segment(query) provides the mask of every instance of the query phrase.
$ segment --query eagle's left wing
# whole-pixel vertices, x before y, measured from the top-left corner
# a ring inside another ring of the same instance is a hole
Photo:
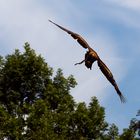
[[[125,97],[124,97],[119,89],[115,80],[113,76],[113,75],[109,69],[103,62],[100,58],[97,60],[97,62],[99,67],[102,72],[105,76],[110,82],[114,87],[116,91],[120,98],[121,102],[125,103],[124,102],[126,101]]]

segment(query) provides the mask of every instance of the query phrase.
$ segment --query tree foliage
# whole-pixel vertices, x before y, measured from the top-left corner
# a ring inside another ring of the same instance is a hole
[[[139,127],[140,125],[138,120],[134,118],[132,119],[131,120],[129,126],[129,128],[125,128],[123,131],[123,132],[120,136],[120,140],[126,140],[124,139],[133,140],[139,140],[140,138],[138,138],[139,136],[138,137],[139,133],[136,132],[139,132]]]
[[[71,89],[77,85],[76,81],[72,75],[65,77],[62,70],[60,69],[57,70],[56,75],[53,70],[45,61],[41,56],[42,55],[37,55],[33,49],[31,49],[29,44],[25,42],[24,52],[20,52],[17,48],[14,53],[10,54],[5,57],[0,57],[0,127],[0,139],[17,140],[71,140],[97,140],[104,139],[102,140],[118,139],[125,140],[129,138],[133,139],[136,133],[131,128],[125,129],[122,135],[119,135],[117,126],[115,124],[109,125],[105,120],[105,110],[99,103],[96,97],[91,98],[89,105],[87,105],[83,102],[84,103],[76,103],[70,93]]]
[[[95,139],[101,136],[104,132],[107,125],[104,119],[105,115],[104,112],[104,108],[100,106],[97,99],[93,98],[89,106],[84,103],[77,104],[74,100],[70,93],[71,88],[74,88],[77,84],[73,76],[71,75],[65,78],[61,69],[57,69],[56,75],[53,74],[53,70],[45,61],[40,55],[36,55],[35,51],[31,49],[29,44],[25,43],[24,49],[26,50],[22,53],[17,49],[13,54],[8,55],[4,58],[0,56],[0,121],[1,125],[0,132],[0,138],[6,138],[10,140],[21,139],[35,139],[39,140],[44,139],[49,139],[51,140],[56,139],[60,140],[67,139]]]

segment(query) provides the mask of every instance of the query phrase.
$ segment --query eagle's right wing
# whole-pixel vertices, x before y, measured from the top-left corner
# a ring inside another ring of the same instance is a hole
[[[69,30],[57,24],[50,20],[48,21],[52,23],[61,29],[69,34],[75,39],[77,40],[77,41],[83,48],[88,49],[94,51],[88,44],[80,35]]]

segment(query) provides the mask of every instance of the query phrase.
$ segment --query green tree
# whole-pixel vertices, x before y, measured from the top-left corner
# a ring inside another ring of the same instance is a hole
[[[2,122],[4,118],[5,120],[5,124],[3,124],[1,130],[1,134],[10,139],[21,139],[22,137],[22,133],[26,124],[24,117],[24,116],[29,114],[29,106],[33,106],[31,105],[42,96],[46,88],[45,89],[45,84],[51,80],[50,78],[52,75],[52,68],[48,67],[48,65],[40,55],[38,57],[35,53],[34,50],[30,49],[29,43],[25,43],[25,52],[20,54],[19,50],[15,50],[14,54],[8,55],[7,55],[4,60],[1,56],[0,67],[0,94],[1,116]]]
[[[92,139],[97,139],[103,136],[104,132],[105,132],[108,125],[105,121],[104,119],[105,115],[104,108],[100,106],[96,97],[92,98],[90,103],[88,107],[87,108],[85,103],[79,103],[77,106],[75,111],[72,116],[70,121],[71,123],[70,127],[71,129],[71,135],[70,133],[71,139],[83,139],[87,140]]]
[[[123,129],[123,132],[120,136],[120,140],[127,140],[125,139],[130,140],[136,140],[136,127],[135,129],[136,120],[134,117],[130,122],[129,128],[127,128]]]
[[[120,140],[127,140],[125,139],[130,140],[140,140],[139,135],[140,137],[140,121],[138,119],[134,118],[132,119],[131,120],[128,128],[123,129],[123,132],[120,136]],[[139,110],[137,114],[136,116],[139,116]]]
[[[58,139],[62,140],[67,138],[68,137],[70,120],[71,114],[74,110],[74,108],[75,104],[71,95],[69,94],[70,88],[75,86],[76,84],[75,80],[74,80],[73,76],[69,76],[68,78],[64,78],[63,74],[61,69],[58,69],[56,76],[52,79],[50,83],[46,85],[46,89],[43,96],[42,95],[42,99],[38,100],[31,108],[29,116],[27,120],[28,128],[27,133],[27,137],[31,139],[48,139],[53,140]]]
[[[45,140],[43,139],[52,140],[67,140],[65,139],[74,140],[83,140],[98,139],[103,138],[108,126],[107,122],[105,120],[105,112],[103,107],[101,107],[96,97],[93,97],[88,107],[85,103],[75,103],[74,99],[70,94],[71,89],[75,87],[77,83],[72,75],[65,77],[61,69],[57,69],[56,75],[53,74],[53,69],[49,67],[45,61],[40,55],[36,55],[35,51],[31,49],[29,44],[26,42],[24,47],[25,51],[22,53],[17,49],[12,55],[8,55],[4,58],[0,56],[0,127],[0,139],[6,138],[10,140],[22,140],[26,139],[33,140]]]
[[[136,140],[134,139],[135,135],[134,131],[131,129],[124,129],[122,134],[120,136],[120,140]]]
[[[109,128],[105,139],[108,140],[119,140],[119,130],[117,126],[113,123],[114,124],[111,124]]]

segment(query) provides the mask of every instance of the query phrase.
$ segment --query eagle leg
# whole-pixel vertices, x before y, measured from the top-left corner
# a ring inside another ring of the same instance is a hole
[[[86,61],[84,60],[83,60],[81,62],[74,64],[76,65],[81,64]]]

